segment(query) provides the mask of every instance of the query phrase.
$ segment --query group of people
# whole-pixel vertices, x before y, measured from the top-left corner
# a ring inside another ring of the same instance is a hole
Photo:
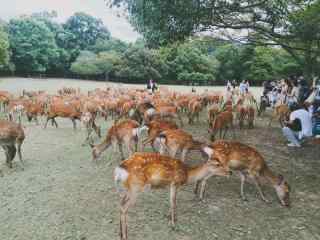
[[[154,93],[158,88],[156,83],[152,78],[148,81],[147,85],[147,89],[148,89],[150,93]]]
[[[281,104],[287,104],[290,110],[289,121],[285,121],[282,131],[288,142],[288,146],[293,147],[300,147],[304,139],[314,136],[320,136],[320,81],[318,84],[316,79],[314,79],[313,86],[310,88],[302,76],[298,78],[294,78],[282,80],[278,82],[265,82],[263,86],[264,87],[262,99],[267,98],[271,107]]]
[[[243,95],[249,92],[249,89],[250,85],[248,80],[243,80],[239,85],[239,92],[242,96]],[[229,79],[227,82],[227,92],[231,92],[235,90],[237,86],[237,84],[236,80],[230,81]]]

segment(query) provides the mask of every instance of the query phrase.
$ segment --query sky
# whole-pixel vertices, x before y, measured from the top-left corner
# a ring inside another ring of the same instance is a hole
[[[138,33],[134,31],[132,27],[124,16],[120,17],[119,18],[117,10],[112,10],[106,7],[104,0],[0,0],[0,18],[7,21],[11,18],[21,15],[44,11],[50,11],[55,10],[58,14],[57,20],[60,22],[66,21],[65,20],[76,12],[84,12],[98,18],[102,19],[104,23],[110,31],[112,36],[120,39],[127,42],[133,42],[139,37]]]

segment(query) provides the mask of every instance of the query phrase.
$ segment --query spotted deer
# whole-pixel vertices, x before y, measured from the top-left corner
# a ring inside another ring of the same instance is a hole
[[[209,156],[209,161],[213,160],[214,162],[218,161],[225,169],[227,171],[235,171],[239,173],[241,181],[241,196],[243,200],[247,200],[244,193],[244,184],[247,177],[253,180],[263,201],[269,202],[265,196],[260,186],[262,180],[266,180],[275,190],[281,205],[286,206],[290,206],[289,193],[289,186],[282,175],[277,175],[269,168],[261,154],[254,148],[236,141],[229,141],[219,140],[206,147],[204,150]],[[203,198],[206,181],[201,182],[200,198]],[[198,187],[195,190],[197,193]],[[199,181],[197,187],[200,184]]]
[[[129,151],[130,155],[137,151],[138,140],[139,136],[146,127],[138,127],[140,126],[138,122],[128,119],[130,120],[124,120],[116,123],[109,129],[105,138],[102,143],[96,145],[90,144],[92,148],[92,152],[93,160],[97,160],[100,156],[110,145],[114,144],[118,145],[122,161],[124,159],[125,159],[123,151],[123,144],[127,146]]]
[[[149,188],[164,188],[168,186],[170,187],[170,198],[171,224],[175,225],[177,220],[176,209],[176,202],[177,192],[180,186],[194,183],[203,179],[207,179],[214,175],[227,176],[229,173],[216,162],[209,162],[193,167],[188,166],[181,161],[167,156],[163,156],[158,153],[135,153],[129,158],[121,163],[114,171],[114,180],[121,197],[120,204],[120,236],[121,240],[128,240],[128,225],[127,217],[129,208],[135,204],[138,194]]]

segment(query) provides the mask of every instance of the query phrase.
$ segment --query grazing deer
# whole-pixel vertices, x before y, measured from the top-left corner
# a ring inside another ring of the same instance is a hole
[[[220,167],[218,162],[208,162],[195,167],[191,167],[176,159],[167,156],[163,156],[157,153],[136,153],[129,158],[121,163],[114,171],[114,180],[118,190],[121,194],[120,207],[120,236],[121,240],[128,240],[127,229],[127,216],[129,208],[135,204],[138,194],[149,188],[162,188],[170,186],[171,225],[175,225],[177,217],[176,216],[176,198],[178,188],[182,185],[194,183],[203,179],[207,179],[214,175],[227,176],[229,173],[224,170],[224,168]]]
[[[249,176],[254,182],[263,201],[269,202],[266,198],[260,186],[260,180],[267,180],[268,183],[273,186],[275,190],[282,206],[289,206],[290,203],[289,198],[289,186],[282,175],[276,175],[270,170],[261,154],[254,148],[238,142],[232,141],[225,141],[221,140],[215,142],[204,149],[204,151],[209,155],[209,161],[214,160],[215,162],[218,161],[224,167],[226,171],[235,171],[239,172],[241,181],[241,196],[243,200],[247,200],[244,193],[244,184],[247,176]],[[203,198],[204,189],[206,184],[204,180],[201,184],[200,198]],[[197,187],[195,191],[196,193],[198,188]]]
[[[223,111],[225,112],[221,112],[215,116],[213,122],[211,122],[208,132],[212,134],[211,135],[210,137],[213,142],[217,133],[219,130],[219,135],[220,139],[223,138],[225,138],[225,136],[230,126],[233,132],[233,137],[235,137],[235,133],[233,123],[233,115],[231,111]],[[224,134],[223,132],[224,129]]]
[[[93,160],[97,160],[100,156],[102,152],[103,152],[111,145],[115,143],[118,145],[122,161],[124,159],[125,159],[123,151],[123,143],[129,148],[130,155],[137,151],[138,138],[145,127],[139,128],[139,123],[133,120],[123,120],[123,121],[116,123],[109,129],[105,138],[103,142],[97,145],[89,144],[92,148],[92,152]]]
[[[155,150],[154,143],[157,136],[163,131],[170,129],[178,129],[178,127],[176,123],[170,121],[160,120],[154,120],[150,122],[145,124],[148,130],[148,135],[147,139],[143,140],[143,142],[142,142],[144,146],[150,143],[153,149],[154,150]]]
[[[0,144],[4,150],[6,155],[6,163],[10,169],[11,167],[12,169],[12,162],[15,157],[17,151],[18,153],[19,159],[22,164],[23,164],[22,158],[21,147],[22,144],[25,138],[25,135],[23,129],[20,124],[17,124],[17,123],[4,120],[0,120]]]
[[[287,104],[282,104],[275,107],[273,113],[270,118],[270,120],[268,126],[271,126],[272,121],[276,118],[277,118],[282,128],[284,125],[284,121],[288,119],[290,114],[290,110]]]
[[[178,152],[181,152],[181,160],[184,162],[186,159],[188,153],[192,150],[197,150],[201,152],[202,152],[203,145],[204,144],[193,139],[193,136],[181,129],[169,129],[160,133],[157,139],[160,144],[160,148],[159,150],[160,154],[163,154],[168,153],[170,157],[175,158]]]

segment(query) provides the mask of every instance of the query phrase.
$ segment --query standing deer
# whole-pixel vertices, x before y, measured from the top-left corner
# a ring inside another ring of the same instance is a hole
[[[168,153],[170,157],[175,158],[178,152],[181,152],[181,159],[183,162],[186,160],[188,153],[192,150],[197,150],[201,152],[202,152],[203,143],[197,141],[193,139],[193,136],[181,129],[169,129],[162,132],[161,132],[157,138],[160,143],[160,148],[159,150],[160,154],[165,154],[166,152]]]
[[[23,164],[22,158],[21,147],[22,144],[25,138],[25,135],[23,129],[20,124],[17,124],[17,123],[4,120],[0,120],[0,144],[4,150],[5,151],[6,159],[6,163],[10,169],[11,167],[12,169],[12,162],[15,157],[16,153],[17,151],[18,153],[19,159],[22,164]]]
[[[124,159],[125,159],[123,151],[123,143],[129,148],[130,155],[137,151],[138,140],[139,136],[145,127],[140,128],[138,122],[128,119],[130,120],[124,120],[120,122],[116,123],[109,129],[105,138],[101,144],[95,145],[89,144],[92,148],[92,152],[93,160],[97,160],[100,156],[102,152],[103,152],[111,145],[115,143],[118,145],[122,161]]]
[[[244,184],[247,177],[248,176],[253,180],[263,201],[269,202],[266,198],[260,186],[260,180],[267,180],[268,183],[273,186],[276,192],[281,205],[285,206],[289,206],[290,203],[289,198],[289,185],[284,179],[282,175],[276,175],[270,170],[261,154],[254,148],[238,142],[232,141],[225,141],[221,140],[215,142],[204,149],[204,151],[209,155],[209,161],[217,161],[222,164],[226,171],[235,171],[239,172],[241,181],[241,196],[243,200],[247,200],[244,193]],[[203,197],[206,181],[204,180],[201,184],[200,198],[204,198]],[[195,192],[197,192],[198,188],[197,186]],[[197,185],[199,185],[199,181]]]
[[[128,240],[127,229],[127,216],[129,208],[135,204],[138,194],[149,188],[163,188],[169,186],[170,188],[171,224],[175,226],[176,220],[176,198],[178,188],[182,185],[194,183],[203,179],[207,179],[214,175],[228,176],[228,173],[221,167],[220,167],[218,162],[208,162],[195,167],[191,167],[176,159],[158,154],[159,153],[136,153],[129,158],[121,163],[114,171],[114,180],[118,190],[121,194],[120,207],[120,236],[121,240]]]

